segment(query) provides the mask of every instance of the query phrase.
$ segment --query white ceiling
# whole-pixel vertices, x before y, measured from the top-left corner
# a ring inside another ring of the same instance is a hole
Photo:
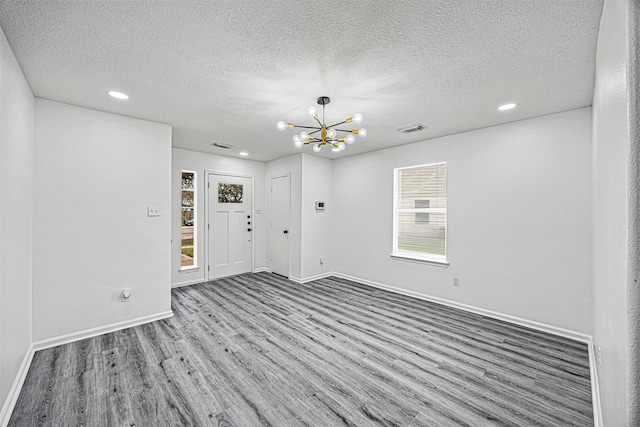
[[[268,160],[300,152],[292,144],[293,131],[279,132],[274,125],[280,120],[311,126],[305,111],[320,95],[332,97],[327,110],[327,122],[341,121],[355,112],[362,112],[369,135],[336,154],[325,148],[321,155],[334,158],[591,105],[594,80],[595,47],[603,0],[528,0],[276,1],[4,1],[0,5],[0,23],[36,96],[172,125],[174,147],[234,156],[241,150],[249,150],[251,159]],[[428,125],[428,130],[404,136],[395,129],[417,123]],[[105,94],[111,88],[129,93],[130,101],[115,101]],[[517,110],[497,112],[495,107],[509,101],[519,103]],[[235,146],[229,152],[210,146],[213,141]]]

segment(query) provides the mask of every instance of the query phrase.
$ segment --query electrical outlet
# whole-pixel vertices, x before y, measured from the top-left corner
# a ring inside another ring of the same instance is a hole
[[[122,291],[121,298],[122,302],[129,302],[131,298],[131,290],[130,288],[126,288]]]
[[[602,361],[602,350],[600,346],[597,346],[596,351],[596,363],[599,369],[601,367]]]
[[[149,217],[153,217],[160,216],[160,210],[159,206],[155,205],[149,205],[148,208],[148,215]]]
[[[460,279],[456,277],[453,277],[453,278],[452,282],[453,286],[458,287],[460,286]]]
[[[322,256],[320,256],[320,264],[323,265],[324,264],[324,260]]]

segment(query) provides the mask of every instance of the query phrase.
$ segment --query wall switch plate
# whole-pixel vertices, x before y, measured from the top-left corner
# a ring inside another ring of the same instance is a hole
[[[460,279],[456,277],[453,277],[453,278],[452,282],[453,286],[459,287],[460,285]]]
[[[149,205],[148,208],[148,215],[149,217],[153,217],[160,216],[160,210],[159,206],[155,205]]]
[[[261,214],[261,208],[256,208],[255,210],[255,214]]]
[[[600,368],[602,364],[602,348],[599,346],[597,346],[596,349],[596,364],[598,368]]]

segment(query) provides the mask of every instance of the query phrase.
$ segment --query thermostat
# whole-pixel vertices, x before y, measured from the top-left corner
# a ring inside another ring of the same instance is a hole
[[[325,202],[323,201],[316,201],[316,210],[325,210]]]

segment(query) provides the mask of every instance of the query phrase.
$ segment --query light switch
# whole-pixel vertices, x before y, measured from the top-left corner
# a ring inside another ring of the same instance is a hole
[[[255,214],[261,214],[261,208],[256,208],[255,210]]]
[[[148,215],[149,217],[153,217],[160,216],[160,210],[159,206],[155,205],[149,205],[148,208]]]

